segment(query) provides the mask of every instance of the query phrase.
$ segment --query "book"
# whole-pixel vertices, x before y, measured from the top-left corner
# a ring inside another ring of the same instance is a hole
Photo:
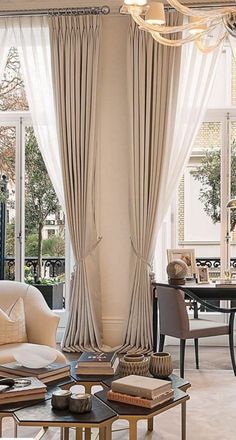
[[[172,399],[174,395],[174,391],[172,389],[168,391],[159,395],[159,396],[154,399],[149,399],[131,395],[120,393],[115,392],[111,390],[110,389],[107,393],[107,399],[127,404],[143,407],[151,409],[156,407]]]
[[[7,377],[21,377],[32,376],[36,377],[40,379],[46,378],[60,373],[68,373],[70,376],[70,364],[65,364],[53,363],[44,368],[37,368],[39,369],[23,367],[19,363],[15,362],[10,362],[12,363],[8,363],[0,365],[0,376]]]
[[[35,393],[33,394],[8,397],[4,399],[0,400],[0,406],[3,405],[11,403],[16,403],[24,401],[29,401],[29,402],[33,400],[45,400],[45,393]]]
[[[117,357],[114,362],[113,365],[109,366],[103,366],[99,364],[98,366],[96,362],[95,362],[88,367],[87,367],[83,365],[77,364],[76,369],[76,373],[79,375],[114,375],[116,371],[119,364],[119,358]]]
[[[77,365],[77,366],[90,367],[96,364],[97,367],[108,367],[112,366],[117,358],[117,353],[113,351],[114,352],[103,352],[99,353],[91,352],[86,352],[82,353],[82,354],[78,360]]]
[[[49,377],[44,377],[40,379],[44,384],[47,384],[55,381],[61,379],[65,378],[65,379],[70,377],[70,372],[61,372],[63,373],[58,373],[53,375],[47,376]],[[5,377],[13,378],[26,377],[24,374],[24,376],[16,374],[9,373],[0,371],[0,376]]]
[[[5,390],[0,393],[0,405],[4,404],[17,402],[22,401],[41,399],[44,399],[47,389],[46,385],[36,378],[34,377],[26,377],[32,382],[28,385],[23,387],[18,387],[14,386],[11,388]]]
[[[149,399],[153,399],[165,392],[170,391],[172,386],[171,382],[163,379],[159,379],[142,376],[134,375],[129,375],[131,376],[126,376],[116,380],[111,383],[111,390],[115,392],[132,395],[132,396],[143,397]]]
[[[115,351],[111,352],[104,353],[106,352],[99,353],[91,352],[84,352],[80,357],[77,362],[76,369],[76,374],[99,375],[113,375],[117,368],[119,363],[119,359],[116,352]]]
[[[32,377],[28,377],[28,379],[32,382],[28,385],[23,387],[18,387],[14,386],[5,390],[1,392],[0,393],[0,400],[4,399],[7,397],[14,396],[18,396],[22,394],[26,395],[30,394],[34,394],[36,392],[42,392],[46,393],[47,389],[46,385],[41,381],[36,378]]]

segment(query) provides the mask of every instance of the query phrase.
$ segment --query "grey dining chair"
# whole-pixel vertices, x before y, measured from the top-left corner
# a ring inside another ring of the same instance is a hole
[[[212,305],[201,299],[187,289],[185,287],[182,291],[179,286],[175,287],[163,285],[157,287],[157,294],[159,310],[159,327],[160,331],[159,352],[164,350],[165,336],[171,336],[180,339],[180,375],[183,379],[184,375],[185,345],[187,339],[194,339],[196,363],[196,368],[199,368],[198,343],[199,338],[212,336],[227,335],[229,336],[229,343],[232,366],[235,377],[236,375],[236,366],[234,352],[234,332],[233,334],[234,319],[236,308],[225,309]],[[219,323],[204,319],[191,319],[189,318],[185,302],[186,295],[193,300],[201,304],[209,310],[224,313],[230,314],[229,323]]]

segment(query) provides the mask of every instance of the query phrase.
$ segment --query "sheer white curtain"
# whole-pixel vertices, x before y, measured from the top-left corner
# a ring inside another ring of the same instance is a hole
[[[47,21],[47,17],[18,17],[6,19],[5,21],[7,28],[12,32],[14,45],[18,48],[30,111],[33,122],[34,131],[49,175],[61,205],[64,209],[64,196],[62,178],[60,154],[56,125],[55,111],[52,84],[51,61],[49,31]]]
[[[159,190],[160,191],[156,231],[158,232],[174,195],[185,166],[187,163],[191,154],[192,146],[205,114],[215,76],[216,71],[222,46],[221,45],[211,53],[205,54],[199,51],[195,45],[193,43],[183,46],[182,53],[179,90],[178,92],[176,118],[169,121],[168,132],[168,139],[164,153],[163,158]],[[211,45],[217,39],[219,34],[212,37]]]
[[[0,82],[2,79],[4,70],[6,63],[8,53],[11,45],[12,37],[12,31],[7,27],[6,23],[7,22],[3,19],[0,24],[0,52],[1,50],[0,59]]]

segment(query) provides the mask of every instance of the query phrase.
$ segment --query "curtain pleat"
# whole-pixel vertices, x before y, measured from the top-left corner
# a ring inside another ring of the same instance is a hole
[[[157,215],[159,182],[164,151],[166,144],[166,136],[169,119],[175,115],[176,101],[176,93],[178,88],[181,54],[180,48],[171,48],[159,45],[148,33],[140,31],[132,21],[130,28],[128,46],[128,78],[132,139],[130,147],[130,215],[131,244],[132,248],[134,269],[131,275],[131,300],[128,320],[124,342],[119,351],[135,350],[141,352],[149,352],[152,348],[152,302],[149,273],[153,257],[156,235],[156,219]],[[175,13],[168,13],[168,20],[170,25],[180,23],[180,16]]]
[[[97,248],[101,239],[97,237],[95,218],[95,208],[94,191],[95,185],[97,144],[96,139],[96,115],[98,63],[100,36],[100,16],[59,16],[49,18],[49,25],[51,41],[52,64],[57,116],[57,122],[61,154],[66,209],[68,224],[73,251],[76,263],[73,283],[70,295],[69,316],[62,344],[62,348],[66,351],[74,351],[97,350],[101,349],[101,337],[102,333],[101,318],[100,281]]]

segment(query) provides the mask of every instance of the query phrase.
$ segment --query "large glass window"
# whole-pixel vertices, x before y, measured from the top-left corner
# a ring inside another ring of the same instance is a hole
[[[65,217],[49,177],[41,154],[39,149],[32,125],[21,70],[18,54],[16,48],[10,48],[3,80],[0,84],[0,176],[6,184],[6,195],[1,199],[1,203],[5,205],[5,217],[0,221],[5,222],[0,232],[5,235],[5,246],[1,248],[4,263],[4,278],[36,283],[39,289],[41,285],[59,282],[65,283]],[[53,308],[61,308],[65,305],[63,298],[49,305]],[[64,297],[64,286],[61,291]]]

